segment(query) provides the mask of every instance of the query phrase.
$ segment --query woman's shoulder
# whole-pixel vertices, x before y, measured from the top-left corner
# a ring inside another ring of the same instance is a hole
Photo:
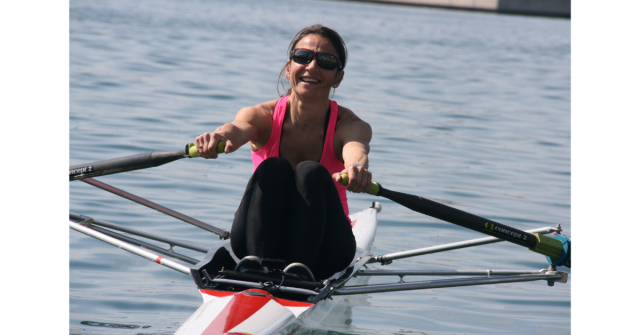
[[[357,117],[355,113],[351,110],[348,108],[338,104],[338,114],[339,112],[338,118],[341,119],[355,117],[353,116]]]
[[[368,123],[367,123],[359,117],[351,110],[350,109],[340,105],[338,105],[338,117],[337,121],[338,125],[344,124],[343,125],[357,124],[368,125]]]
[[[372,132],[371,126],[366,122],[359,117],[351,110],[343,106],[338,105],[338,117],[336,127],[336,132],[344,134],[354,133],[358,133],[370,137]]]
[[[250,125],[257,131],[257,137],[251,140],[251,146],[254,151],[257,150],[266,144],[270,137],[272,129],[272,121],[275,108],[279,99],[276,100],[268,101],[254,106],[242,108],[237,114],[236,121],[244,122]]]
[[[249,114],[256,117],[266,117],[271,118],[276,106],[279,99],[268,101],[267,102],[261,103],[257,105],[249,107],[246,107],[240,110],[241,113]]]
[[[243,121],[253,125],[255,127],[262,128],[265,126],[270,127],[273,114],[276,105],[278,100],[272,100],[274,101],[269,101],[253,106],[243,108],[239,110],[236,116],[236,121]]]
[[[257,105],[254,107],[263,111],[268,112],[272,114],[277,104],[280,99],[276,99],[274,100],[268,101]]]

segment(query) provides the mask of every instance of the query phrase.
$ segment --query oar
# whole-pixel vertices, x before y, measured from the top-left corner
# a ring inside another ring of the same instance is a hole
[[[70,181],[130,171],[159,166],[179,159],[199,157],[195,144],[191,143],[186,146],[184,150],[170,151],[156,151],[128,156],[85,164],[73,166],[69,168],[69,179]],[[219,142],[216,149],[218,153],[224,152],[225,142]]]
[[[531,234],[436,202],[418,196],[397,192],[382,188],[378,183],[373,182],[367,193],[378,196],[382,196],[417,212],[443,220],[526,247],[535,252],[548,256],[548,261],[554,265],[570,265],[570,242],[566,237],[559,235],[552,238],[539,234]],[[69,175],[70,181],[159,166],[183,158],[199,157],[195,144],[189,143],[184,150],[174,151],[156,151],[74,166],[69,168]],[[216,149],[218,153],[224,152],[225,142],[219,142]],[[348,176],[343,173],[341,182],[344,186],[348,183]]]
[[[570,267],[570,258],[569,239],[561,235],[557,235],[553,238],[536,233],[532,234],[496,222],[427,199],[419,196],[407,194],[386,189],[374,181],[367,193],[384,197],[417,212],[437,218],[448,222],[511,242],[518,245],[524,246],[533,251],[548,256],[547,260],[554,265],[562,265]],[[348,182],[348,175],[343,173],[341,183],[346,186]]]

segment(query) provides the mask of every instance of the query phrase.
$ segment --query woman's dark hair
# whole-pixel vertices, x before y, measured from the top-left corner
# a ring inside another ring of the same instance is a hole
[[[348,52],[345,43],[339,34],[334,30],[319,24],[315,24],[303,28],[296,34],[290,43],[287,52],[287,59],[296,45],[301,39],[308,35],[318,35],[329,40],[338,54],[338,57],[342,64],[342,69],[346,67]],[[283,78],[284,73],[286,73],[286,63],[281,70],[278,79],[277,91],[280,96],[285,96],[280,93],[280,86],[285,89]],[[290,87],[285,95],[288,95],[292,92]]]

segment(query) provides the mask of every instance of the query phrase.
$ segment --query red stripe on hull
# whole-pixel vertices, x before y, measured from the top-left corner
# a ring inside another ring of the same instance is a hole
[[[205,335],[220,335],[224,334],[231,329],[235,327],[250,317],[259,310],[273,298],[271,295],[264,291],[251,289],[246,291],[257,291],[265,294],[267,296],[261,296],[247,295],[240,293],[236,293],[225,307],[209,325],[202,334]]]
[[[273,297],[272,295],[265,291],[257,289],[249,289],[248,291],[255,291],[260,292],[266,295],[270,298],[273,298],[276,302],[285,307],[309,307],[313,305],[313,303],[295,301],[277,298]],[[200,292],[209,295],[216,297],[224,297],[240,293],[241,292],[236,292],[220,291],[214,290],[200,289]]]
[[[313,303],[295,301],[282,299],[276,298],[274,298],[274,300],[284,307],[309,307],[313,305]]]

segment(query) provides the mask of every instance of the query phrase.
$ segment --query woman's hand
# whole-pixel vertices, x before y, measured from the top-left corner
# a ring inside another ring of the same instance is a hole
[[[269,111],[274,109],[277,99],[254,107],[247,107],[243,108],[237,113],[236,118],[233,122],[224,124],[211,133],[205,133],[195,138],[195,142],[199,156],[207,159],[211,158],[215,159],[219,156],[216,150],[218,143],[222,141],[226,143],[224,153],[228,154],[233,152],[251,140],[264,141],[258,143],[266,143],[270,136],[272,121],[272,117]]]
[[[218,156],[216,149],[218,142],[222,141],[227,142],[227,147],[225,147],[225,152],[229,151],[227,149],[229,142],[225,137],[220,134],[215,132],[211,133],[205,133],[195,138],[195,143],[197,147],[197,151],[200,157],[207,159],[211,158],[216,159]]]
[[[345,173],[349,175],[349,181],[347,185],[347,190],[356,193],[362,193],[368,191],[371,185],[372,179],[372,174],[366,169],[358,164],[352,164],[344,169],[344,170],[338,173],[333,174],[332,177],[336,182],[340,182],[341,178],[341,175]]]

